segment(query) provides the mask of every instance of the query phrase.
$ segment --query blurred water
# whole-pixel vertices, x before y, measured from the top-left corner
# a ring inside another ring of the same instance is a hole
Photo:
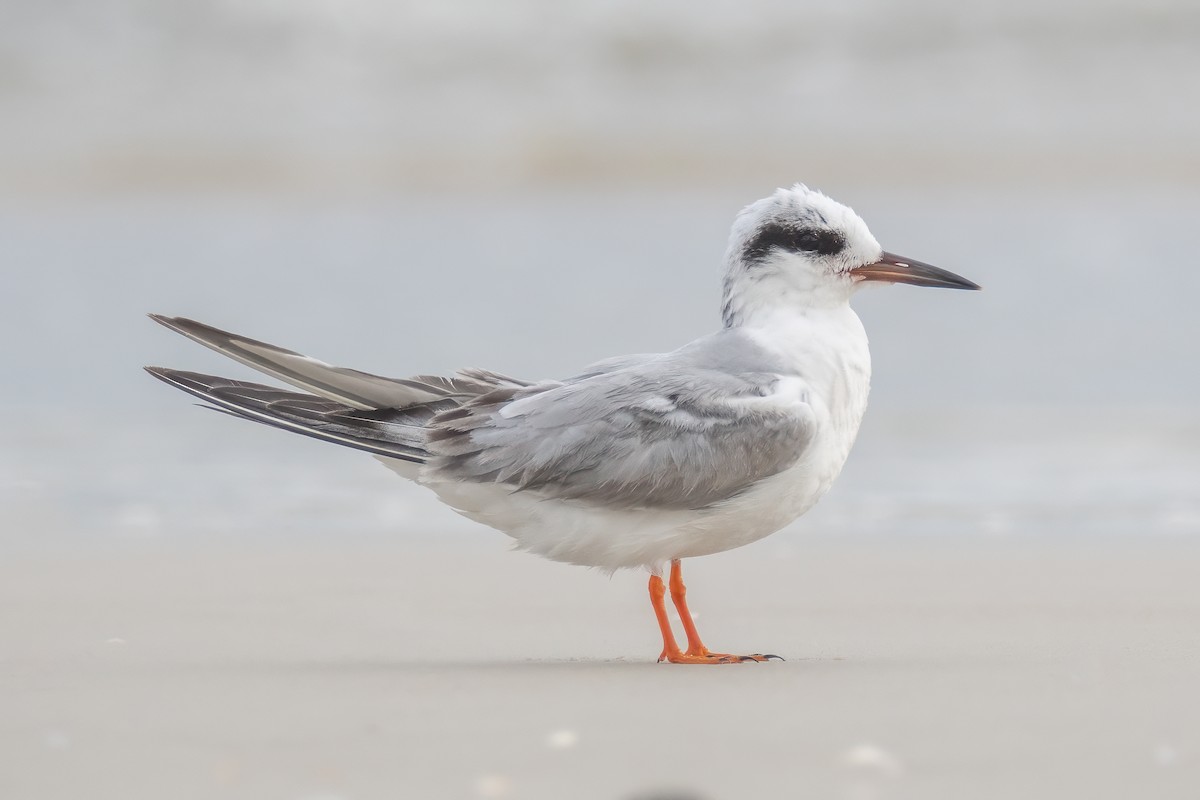
[[[248,371],[156,326],[141,315],[150,310],[192,316],[339,363],[384,373],[446,372],[460,366],[483,366],[532,377],[562,375],[607,354],[671,348],[716,325],[719,263],[730,218],[740,204],[770,189],[761,186],[736,196],[664,192],[434,195],[354,204],[160,199],[7,210],[0,222],[7,263],[0,333],[6,343],[0,438],[0,547],[27,547],[89,539],[296,536],[450,535],[489,546],[503,537],[476,529],[362,455],[189,408],[187,398],[146,377],[138,367],[150,362],[246,377]],[[895,287],[863,293],[855,303],[870,332],[877,371],[871,409],[856,451],[834,494],[797,526],[804,531],[987,534],[1200,533],[1200,401],[1194,304],[1200,273],[1192,267],[1190,223],[1200,208],[1198,195],[897,194],[884,191],[849,197],[887,248],[950,267],[984,284],[985,292],[969,294]],[[764,548],[795,546],[794,535],[770,538]]]
[[[73,208],[7,209],[0,217],[7,283],[0,331],[14,346],[5,361],[10,403],[76,405],[85,389],[89,406],[145,406],[159,399],[128,367],[149,361],[229,368],[225,362],[155,328],[141,316],[148,310],[190,316],[327,359],[382,373],[444,372],[463,366],[481,366],[534,377],[556,377],[609,354],[670,349],[717,326],[721,259],[731,219],[741,205],[772,190],[769,185],[726,189],[706,195],[643,190],[631,193],[446,194],[342,204],[296,203],[284,199],[116,201]],[[891,406],[1195,406],[1200,398],[1194,299],[1200,291],[1200,271],[1193,268],[1193,221],[1200,210],[1200,193],[1028,194],[963,190],[934,193],[867,191],[836,195],[857,208],[886,248],[958,271],[984,285],[983,293],[961,294],[902,288],[867,288],[854,301],[873,340],[876,400]]]
[[[505,537],[460,519],[420,488],[400,480],[366,456],[188,408],[179,398],[177,413],[138,417],[57,419],[33,414],[20,428],[7,421],[0,435],[0,550],[62,548],[127,541],[199,542],[337,538],[349,542],[380,537],[421,538],[432,536],[466,546],[497,547]],[[786,533],[757,544],[767,552],[788,552],[803,545],[802,533],[985,536],[1195,535],[1200,532],[1200,499],[1195,488],[1200,469],[1200,424],[1192,414],[1158,414],[1135,421],[1121,415],[1002,411],[916,416],[880,410],[869,418],[848,466],[831,495]]]

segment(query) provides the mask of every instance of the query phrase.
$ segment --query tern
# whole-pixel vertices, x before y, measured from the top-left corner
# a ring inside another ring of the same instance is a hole
[[[645,567],[649,572],[649,594],[664,644],[658,661],[691,664],[723,664],[779,658],[768,654],[737,655],[710,651],[702,642],[688,607],[680,560],[726,551],[760,540],[804,514],[829,490],[847,459],[867,406],[871,367],[867,336],[849,301],[862,285],[875,282],[974,290],[980,286],[948,271],[884,251],[856,212],[801,183],[746,206],[735,219],[724,262],[721,329],[668,353],[623,356],[599,362],[564,380],[524,380],[481,369],[464,369],[451,376],[384,377],[334,365],[180,317],[150,315],[156,322],[301,391],[158,367],[146,367],[152,375],[229,414],[373,454],[400,475],[428,488],[458,513],[513,537],[516,547],[553,560],[608,570]],[[664,600],[669,592],[686,636],[686,650],[675,639]]]

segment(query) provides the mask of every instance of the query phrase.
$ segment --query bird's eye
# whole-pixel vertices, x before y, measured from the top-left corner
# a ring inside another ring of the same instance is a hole
[[[814,251],[818,249],[820,245],[820,236],[816,231],[805,229],[797,232],[794,241],[794,245],[798,250]]]
[[[792,250],[815,253],[822,255],[829,255],[839,252],[845,245],[845,241],[841,234],[835,231],[809,228],[802,228],[795,232],[790,243]]]

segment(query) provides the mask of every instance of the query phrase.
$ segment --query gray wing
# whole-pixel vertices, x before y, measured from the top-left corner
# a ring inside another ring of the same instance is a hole
[[[606,362],[567,382],[497,390],[433,418],[427,436],[430,478],[497,483],[555,498],[591,501],[612,507],[678,509],[699,508],[723,501],[794,464],[812,440],[815,425],[810,407],[802,403],[775,402],[780,376],[759,352],[730,352],[749,345],[715,337],[675,353]],[[753,371],[732,368],[734,362],[749,365]]]

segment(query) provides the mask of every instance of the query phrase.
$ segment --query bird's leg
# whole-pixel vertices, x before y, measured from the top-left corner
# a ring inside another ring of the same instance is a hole
[[[687,663],[706,664],[737,663],[747,661],[764,661],[778,656],[757,654],[744,656],[710,652],[702,643],[686,603],[686,587],[683,583],[680,560],[673,560],[671,564],[670,589],[672,599],[680,616],[688,642],[688,651],[680,651],[674,636],[667,614],[665,603],[666,588],[660,575],[651,575],[649,589],[656,616],[662,633],[664,645],[659,661],[668,661],[672,663]]]
[[[656,617],[663,639],[663,649],[657,661],[671,660],[672,655],[681,654],[668,618],[665,602],[666,588],[661,577],[656,574],[652,574],[649,580],[649,590]]]
[[[711,654],[703,644],[686,601],[686,586],[683,581],[682,574],[681,561],[677,559],[671,561],[671,567],[669,588],[673,602],[678,613],[686,635],[688,644],[687,655],[697,656],[698,655],[707,656]]]

